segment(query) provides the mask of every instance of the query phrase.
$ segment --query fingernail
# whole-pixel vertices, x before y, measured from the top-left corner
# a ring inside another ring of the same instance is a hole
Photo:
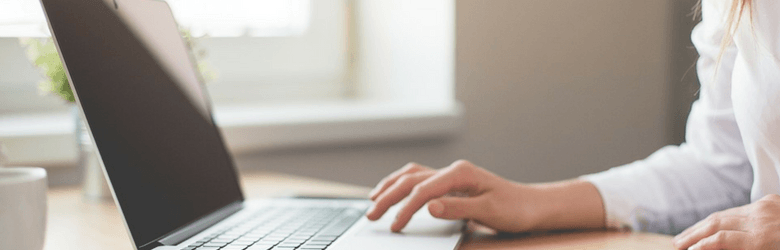
[[[375,208],[376,208],[375,205],[376,204],[372,204],[370,208],[367,210],[366,215],[368,215],[374,212]]]
[[[679,246],[682,242],[682,237],[677,236],[675,237],[674,237],[672,241],[674,246]]]
[[[399,232],[401,230],[399,229],[398,228],[398,219],[396,218],[391,225],[391,231],[395,232]]]
[[[442,201],[435,201],[437,200],[429,202],[429,210],[433,216],[438,217],[442,215],[444,208],[442,203],[440,202]]]

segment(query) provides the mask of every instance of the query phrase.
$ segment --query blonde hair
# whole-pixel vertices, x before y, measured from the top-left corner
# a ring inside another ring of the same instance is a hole
[[[721,42],[721,46],[719,55],[717,61],[720,63],[722,57],[727,47],[730,46],[733,41],[733,38],[739,26],[746,9],[748,12],[748,16],[750,20],[752,27],[753,23],[752,21],[753,11],[753,0],[732,0],[731,6],[730,6],[725,25],[726,25],[725,33]]]
[[[748,10],[748,14],[751,22],[751,28],[753,25],[753,6],[754,0],[732,0],[729,10],[726,16],[725,29],[725,33],[722,39],[720,50],[717,60],[716,68],[713,77],[718,73],[719,66],[726,49],[732,44],[734,36],[742,19],[745,10]],[[692,15],[694,19],[696,19],[701,16],[702,0],[699,0],[696,5],[692,8],[693,12]]]

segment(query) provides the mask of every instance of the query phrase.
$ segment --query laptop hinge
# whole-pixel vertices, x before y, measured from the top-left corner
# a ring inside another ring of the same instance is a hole
[[[159,246],[172,246],[176,245],[201,232],[237,212],[243,208],[243,201],[236,201],[188,225],[178,229],[157,241],[145,245],[140,247],[139,250],[147,250]]]

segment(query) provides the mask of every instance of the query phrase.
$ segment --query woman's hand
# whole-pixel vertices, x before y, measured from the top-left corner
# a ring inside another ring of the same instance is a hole
[[[409,200],[399,212],[391,227],[392,231],[399,232],[408,222],[414,213],[427,203],[429,211],[434,217],[446,219],[472,219],[486,226],[501,231],[524,231],[534,224],[532,220],[534,211],[523,205],[527,199],[525,187],[501,178],[464,160],[460,160],[441,170],[436,170],[413,163],[409,164],[382,180],[370,195],[375,204],[366,215],[371,220],[377,220],[393,205],[409,196]],[[468,196],[444,196],[456,192]]]
[[[498,231],[509,232],[516,232],[562,228],[586,228],[603,227],[603,210],[600,196],[592,185],[583,181],[572,181],[560,183],[536,185],[524,185],[506,180],[465,160],[459,160],[447,167],[439,170],[411,163],[382,180],[370,194],[370,198],[376,203],[367,213],[368,220],[377,220],[385,214],[388,209],[408,196],[408,200],[396,216],[390,230],[397,232],[402,230],[414,213],[428,203],[428,211],[435,217],[445,219],[469,219]],[[448,196],[453,193],[462,194],[457,196]]]
[[[714,213],[686,230],[674,238],[674,246],[680,249],[689,249],[700,250],[713,249],[717,250],[724,249],[742,249],[746,250],[761,249],[780,249],[780,195],[768,195],[751,204]]]

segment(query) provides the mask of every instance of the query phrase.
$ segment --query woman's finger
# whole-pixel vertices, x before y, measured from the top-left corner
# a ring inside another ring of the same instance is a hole
[[[688,249],[695,250],[729,250],[746,249],[748,241],[749,235],[747,232],[737,231],[730,231],[726,230],[724,231],[720,231],[700,241]]]
[[[474,220],[467,220],[466,227],[467,232],[474,233],[478,233],[490,235],[494,235],[498,233],[498,231],[482,224],[481,223]]]
[[[676,237],[673,244],[679,249],[686,249],[689,247],[706,238],[716,234],[721,231],[727,230],[732,231],[741,231],[745,229],[746,218],[739,216],[720,216],[706,219],[696,225],[696,227],[683,237],[678,238]]]
[[[688,237],[691,234],[696,231],[700,228],[708,224],[712,220],[717,220],[720,218],[737,216],[738,217],[743,217],[749,214],[749,206],[742,206],[710,214],[707,218],[698,222],[692,226],[688,228],[674,238],[674,243]]]
[[[438,198],[452,191],[467,190],[479,190],[478,183],[485,180],[484,176],[474,176],[479,173],[478,168],[470,163],[463,161],[458,161],[443,171],[439,171],[437,174],[417,185],[412,192],[408,201],[399,212],[395,221],[391,226],[391,230],[398,233],[409,221],[415,212],[419,210],[423,205],[434,198]]]
[[[422,171],[436,171],[428,167],[412,162],[407,164],[403,167],[397,170],[386,177],[380,181],[377,185],[369,194],[370,200],[376,200],[381,193],[388,188],[394,184],[399,178],[405,174],[415,173]]]
[[[452,220],[467,219],[475,219],[480,220],[479,213],[489,212],[482,208],[487,201],[485,201],[484,196],[470,197],[448,197],[446,196],[432,200],[428,204],[428,208],[431,215],[437,218]]]
[[[404,199],[412,190],[417,184],[433,176],[437,172],[433,171],[423,171],[420,172],[403,175],[397,179],[392,186],[388,187],[375,201],[374,206],[366,213],[368,220],[377,220],[392,206]]]

